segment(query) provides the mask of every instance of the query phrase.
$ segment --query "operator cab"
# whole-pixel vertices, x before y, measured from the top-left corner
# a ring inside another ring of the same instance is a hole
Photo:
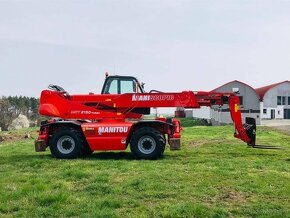
[[[135,77],[127,76],[120,76],[116,75],[114,76],[106,76],[106,77],[102,90],[101,94],[116,94],[135,93],[144,93],[143,86],[143,84],[140,84],[136,78]]]

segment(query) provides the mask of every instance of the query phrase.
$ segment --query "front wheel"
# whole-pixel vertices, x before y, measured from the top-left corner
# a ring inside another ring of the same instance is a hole
[[[164,150],[165,145],[165,141],[162,134],[158,131],[152,128],[146,127],[144,127],[137,130],[137,131],[133,133],[130,143],[130,149],[134,156],[140,159],[156,159],[162,156],[162,154]]]
[[[83,136],[80,132],[75,129],[71,128],[63,128],[54,133],[50,141],[50,148],[52,155],[58,158],[63,159],[68,159],[75,158],[81,155],[84,142],[83,140]]]

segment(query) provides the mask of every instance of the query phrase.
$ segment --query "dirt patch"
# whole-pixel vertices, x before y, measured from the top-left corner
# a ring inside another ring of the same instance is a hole
[[[240,192],[233,189],[231,189],[224,187],[220,187],[222,188],[219,188],[221,192],[218,198],[221,201],[229,202],[233,203],[245,203],[248,197],[245,193]]]
[[[8,132],[2,132],[0,136],[0,143],[9,142],[14,142],[26,139],[34,139],[37,132],[15,132],[12,131]]]
[[[200,147],[204,145],[211,144],[216,144],[216,145],[220,144],[224,144],[226,139],[211,139],[207,140],[193,140],[189,142],[190,147]]]

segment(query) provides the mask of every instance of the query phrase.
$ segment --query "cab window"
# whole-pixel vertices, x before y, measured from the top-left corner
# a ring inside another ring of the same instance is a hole
[[[141,93],[143,92],[139,85],[138,85],[136,80],[132,78],[116,78],[112,77],[114,78],[108,78],[102,92],[104,94],[116,94],[135,93]]]
[[[118,94],[118,82],[115,78],[114,80],[108,80],[106,84],[104,94]]]
[[[134,87],[135,87],[134,81],[130,80],[122,80],[120,81],[120,85],[121,91],[120,89],[120,94],[129,93],[134,93],[136,92]]]

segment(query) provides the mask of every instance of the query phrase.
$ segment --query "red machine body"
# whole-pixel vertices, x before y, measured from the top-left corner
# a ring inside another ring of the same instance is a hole
[[[241,115],[239,97],[232,93],[196,92],[190,91],[186,91],[174,93],[165,93],[153,90],[146,94],[142,87],[135,77],[111,76],[106,78],[103,88],[102,94],[75,95],[70,95],[60,87],[56,86],[50,86],[51,90],[45,90],[41,93],[39,113],[45,116],[57,118],[43,123],[40,129],[39,139],[36,142],[36,151],[43,151],[46,147],[50,146],[53,154],[58,157],[63,158],[68,158],[75,157],[86,150],[90,152],[98,150],[125,150],[130,143],[132,153],[139,158],[154,159],[162,155],[165,147],[166,135],[171,148],[179,148],[180,142],[180,134],[181,128],[179,120],[175,119],[158,118],[155,120],[143,120],[141,119],[144,114],[150,114],[150,107],[172,107],[199,108],[203,106],[221,105],[228,104],[233,122],[235,125],[235,132],[234,136],[251,145],[255,145],[255,120],[248,117],[249,123],[243,125]],[[73,146],[78,147],[78,155],[67,155],[66,152],[70,151]],[[75,132],[76,138],[73,134],[69,135],[69,131]],[[159,147],[158,153],[152,147]],[[67,132],[62,134],[58,132]],[[77,137],[82,138],[80,141]]]

